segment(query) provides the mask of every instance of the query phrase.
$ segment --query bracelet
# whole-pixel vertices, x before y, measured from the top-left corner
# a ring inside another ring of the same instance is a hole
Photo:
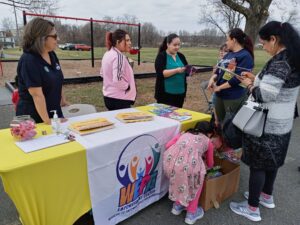
[[[247,87],[247,89],[251,89],[249,88],[253,87],[253,84],[248,84]]]

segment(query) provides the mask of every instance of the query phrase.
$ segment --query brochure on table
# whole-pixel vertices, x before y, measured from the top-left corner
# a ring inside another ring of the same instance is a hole
[[[69,142],[70,140],[67,139],[65,135],[59,135],[53,134],[51,135],[43,136],[29,140],[25,141],[18,141],[14,143],[20,148],[20,149],[26,153],[29,153],[35,151],[62,144]]]

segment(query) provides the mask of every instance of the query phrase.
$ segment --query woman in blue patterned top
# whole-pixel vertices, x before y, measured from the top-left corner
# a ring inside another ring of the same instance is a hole
[[[268,208],[274,208],[275,204],[273,198],[272,192],[278,169],[284,164],[289,144],[293,122],[295,109],[295,104],[298,96],[300,83],[300,39],[299,35],[293,27],[288,23],[281,23],[276,21],[272,21],[263,26],[259,31],[260,41],[264,48],[272,57],[266,64],[261,71],[256,77],[250,73],[244,73],[240,80],[245,85],[256,101],[261,103],[269,109],[266,121],[264,133],[260,138],[245,134],[243,138],[243,150],[242,161],[246,163],[250,168],[249,189],[244,195],[248,201],[239,203],[231,202],[230,207],[234,212],[247,218],[253,221],[261,221],[260,212],[258,206],[260,204]]]

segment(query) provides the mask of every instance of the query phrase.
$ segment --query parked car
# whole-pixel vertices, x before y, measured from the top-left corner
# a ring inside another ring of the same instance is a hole
[[[75,50],[80,51],[90,51],[91,50],[91,46],[90,46],[83,44],[75,44]]]
[[[63,45],[61,49],[64,50],[75,50],[75,44],[69,43],[67,43]]]
[[[58,44],[58,48],[60,49],[64,49],[65,45],[66,44]]]

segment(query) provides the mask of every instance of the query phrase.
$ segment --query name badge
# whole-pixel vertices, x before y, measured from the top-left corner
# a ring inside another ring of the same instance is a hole
[[[56,70],[61,70],[61,68],[59,64],[57,62],[56,64]]]
[[[225,72],[222,78],[225,80],[227,80],[227,81],[231,79],[233,76],[227,72]]]
[[[44,66],[44,70],[47,72],[49,72],[50,71],[48,67],[46,66]]]
[[[225,72],[222,78],[223,78],[223,79],[228,81],[229,80],[234,76],[232,75],[227,72]],[[239,86],[245,88],[247,87],[243,84],[241,83],[240,83]]]

